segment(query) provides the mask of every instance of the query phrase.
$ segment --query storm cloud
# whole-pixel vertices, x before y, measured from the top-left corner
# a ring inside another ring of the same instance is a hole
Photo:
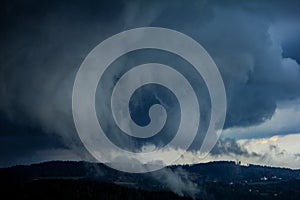
[[[85,2],[81,1],[47,1],[43,2],[33,0],[29,1],[3,1],[0,10],[0,24],[1,28],[0,37],[0,102],[1,128],[0,139],[2,147],[0,157],[0,164],[9,161],[9,163],[18,162],[17,158],[30,155],[35,151],[68,150],[73,151],[72,158],[90,158],[83,147],[76,133],[72,117],[71,98],[73,85],[76,73],[80,65],[88,53],[98,44],[105,39],[118,32],[132,28],[146,26],[156,26],[174,29],[183,32],[202,44],[217,64],[225,84],[228,107],[225,129],[240,127],[244,128],[261,124],[270,120],[281,102],[292,107],[300,96],[299,39],[294,35],[300,35],[299,24],[300,17],[297,8],[298,2],[294,1],[279,2],[271,3],[267,1],[229,1],[225,3],[221,1],[174,1],[170,4],[165,1],[108,1],[104,2],[94,1]],[[234,140],[222,140],[217,144],[220,149],[240,154],[248,154],[245,150],[236,148]],[[264,132],[256,133],[254,137],[264,137]],[[24,146],[14,148],[19,140]],[[291,131],[299,131],[300,127],[296,126]],[[224,149],[229,142],[231,149]],[[285,134],[287,130],[282,129],[280,134]],[[289,24],[288,29],[282,24]],[[215,148],[212,153],[217,153]],[[40,159],[36,157],[34,161]]]

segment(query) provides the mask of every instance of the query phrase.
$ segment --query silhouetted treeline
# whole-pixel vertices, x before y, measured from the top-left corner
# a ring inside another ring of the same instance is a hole
[[[118,185],[87,180],[75,180],[53,179],[49,179],[47,180],[37,180],[15,184],[11,183],[9,184],[1,185],[1,196],[6,198],[4,199],[33,200],[35,199],[40,200],[60,199],[69,200],[76,200],[74,199],[87,200],[93,199],[102,200],[119,200],[123,199],[138,200],[163,199],[172,199],[177,200],[191,199],[187,197],[181,197],[171,192],[167,191],[148,191],[137,189],[123,187]]]
[[[180,196],[175,193],[176,189],[172,188],[164,181],[155,176],[163,173],[156,173],[134,174],[117,171],[110,168],[103,164],[83,162],[73,162],[54,161],[26,166],[18,166],[0,169],[0,191],[4,198],[7,194],[10,199],[119,199],[189,199],[188,193],[182,193],[186,196]],[[161,177],[174,176],[182,177],[195,184],[199,191],[192,196],[198,199],[218,200],[253,199],[257,200],[264,199],[299,200],[300,194],[300,170],[295,170],[254,165],[244,166],[239,165],[233,162],[214,162],[202,164],[169,167]]]

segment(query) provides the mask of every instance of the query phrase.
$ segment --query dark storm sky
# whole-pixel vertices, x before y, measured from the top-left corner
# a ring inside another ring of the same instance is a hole
[[[299,1],[226,1],[159,1],[39,1],[35,0],[21,1],[1,1],[0,12],[0,150],[0,167],[22,163],[28,163],[54,159],[84,159],[89,157],[78,138],[74,127],[71,106],[71,97],[73,84],[76,73],[85,56],[99,43],[110,36],[127,29],[146,26],[158,26],[177,30],[190,36],[202,44],[215,61],[222,75],[226,88],[228,108],[225,129],[237,127],[246,128],[261,124],[272,118],[279,104],[284,107],[299,108],[300,88],[300,13]],[[285,128],[279,130],[276,134],[283,135],[290,133],[300,132],[300,124],[287,124]],[[246,138],[258,138],[270,134],[267,130],[259,133],[253,132]]]

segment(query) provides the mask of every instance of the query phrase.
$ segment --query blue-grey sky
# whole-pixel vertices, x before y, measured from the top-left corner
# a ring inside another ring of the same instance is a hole
[[[259,161],[269,149],[260,148],[261,152],[252,152],[257,147],[253,144],[266,144],[262,138],[271,138],[275,136],[284,150],[288,151],[290,134],[300,133],[300,39],[300,6],[298,1],[217,1],[102,1],[30,1],[1,1],[0,12],[0,160],[0,166],[37,162],[47,160],[90,159],[90,156],[83,147],[77,135],[72,118],[71,97],[73,84],[77,70],[86,56],[94,47],[107,38],[122,31],[137,27],[154,26],[169,28],[182,32],[199,42],[213,58],[219,69],[224,81],[227,97],[227,114],[222,138],[211,154],[212,159],[229,159],[229,153],[234,158],[241,156],[248,161],[281,166],[280,161],[276,162],[271,159],[275,154],[265,163]],[[150,89],[146,87],[145,91],[138,91],[135,95],[136,102],[143,100],[144,105],[131,103],[136,123],[147,124],[149,120],[144,114],[150,104],[162,99],[160,103],[171,104],[169,113],[176,113],[176,101],[172,95],[159,89],[156,93],[146,94],[146,99],[141,96]],[[159,61],[180,67],[187,65],[183,60],[162,52],[148,52],[148,54],[136,51],[136,55],[120,58],[118,65],[133,64],[145,59]],[[197,76],[193,78],[193,84],[198,84],[203,96],[202,110],[206,113],[210,105],[205,96],[207,92],[201,78]],[[174,127],[166,126],[163,136],[151,141],[155,146],[168,141]],[[112,70],[106,84],[112,84],[121,75]],[[293,160],[292,156],[288,156],[283,159],[287,167],[295,167],[297,163],[290,164],[286,160]],[[190,149],[191,155],[197,155],[197,142]],[[111,140],[124,142],[124,138],[112,135]],[[300,149],[292,149],[290,154],[297,155]],[[177,121],[179,117],[175,114],[171,116]],[[106,105],[95,105],[99,109]],[[295,157],[298,161],[300,167],[300,158]],[[97,98],[103,98],[100,93]],[[233,148],[224,148],[229,145]]]

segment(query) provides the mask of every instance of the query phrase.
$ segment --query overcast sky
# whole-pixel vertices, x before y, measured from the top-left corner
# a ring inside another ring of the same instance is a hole
[[[177,30],[193,38],[204,47],[216,63],[224,81],[227,98],[227,114],[223,132],[220,140],[206,160],[239,159],[246,163],[253,163],[296,168],[300,168],[300,149],[297,144],[300,140],[300,6],[298,1],[209,1],[59,1],[39,1],[35,0],[19,1],[1,1],[0,12],[0,162],[0,167],[18,164],[25,164],[50,160],[88,160],[92,158],[84,148],[77,135],[72,116],[72,89],[77,70],[87,55],[94,47],[107,38],[122,31],[137,27],[154,26]],[[163,104],[169,104],[174,122],[178,119],[176,107],[178,103],[171,94],[161,88],[149,88],[136,93],[131,108],[138,123],[146,125],[148,118],[143,116],[148,106],[158,101]],[[158,56],[159,52],[139,52],[120,59],[116,65],[126,65],[146,59],[160,61],[171,65],[186,66],[185,62],[171,55]],[[189,163],[200,162],[197,143],[194,143],[179,163]],[[173,126],[168,125],[164,131],[164,135],[138,145],[140,147],[150,147],[149,143],[157,146],[169,139]],[[118,136],[113,128],[111,140],[121,145],[130,139]],[[112,70],[108,79],[102,82],[111,86],[120,75]],[[201,84],[201,77],[194,76],[192,84],[199,84],[199,88],[204,90],[203,94],[209,94]],[[209,108],[209,103],[202,103],[204,114]],[[95,105],[100,111],[106,105]],[[151,90],[158,89],[155,93],[143,94]],[[101,100],[105,98],[98,94],[97,99]],[[146,100],[140,96],[146,95]],[[197,140],[202,140],[199,135]],[[142,108],[141,112],[136,108]]]

